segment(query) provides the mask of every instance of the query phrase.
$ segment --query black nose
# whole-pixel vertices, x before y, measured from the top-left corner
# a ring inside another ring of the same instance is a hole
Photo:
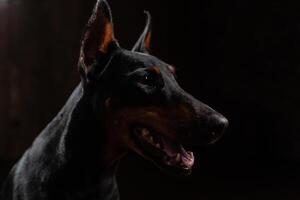
[[[208,121],[209,131],[210,136],[209,137],[210,143],[212,143],[218,140],[223,134],[228,125],[228,121],[225,117],[220,114],[214,114],[210,116]]]

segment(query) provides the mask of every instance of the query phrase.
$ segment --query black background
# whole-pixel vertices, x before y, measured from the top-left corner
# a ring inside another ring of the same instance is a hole
[[[245,0],[236,0],[164,1],[154,0],[150,1],[130,0],[125,1],[109,0],[114,18],[116,35],[122,47],[130,49],[137,39],[143,28],[144,22],[143,10],[149,10],[153,16],[153,54],[178,67],[178,80],[182,87],[199,99],[225,115],[230,120],[230,126],[222,140],[215,145],[205,149],[196,149],[196,165],[193,173],[190,177],[182,178],[170,176],[158,170],[151,164],[135,155],[130,155],[121,162],[118,176],[121,199],[196,199],[212,200],[221,198],[230,199],[298,199],[300,195],[300,161],[299,108],[300,96],[299,92],[300,76],[300,4],[296,1],[275,0],[271,1]],[[12,1],[0,1],[0,157],[1,163],[0,178],[4,177],[13,163],[30,144],[33,139],[58,111],[79,81],[76,64],[78,57],[81,34],[95,1],[72,0],[34,0]]]

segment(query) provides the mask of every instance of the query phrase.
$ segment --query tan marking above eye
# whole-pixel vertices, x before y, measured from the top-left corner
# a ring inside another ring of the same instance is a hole
[[[156,74],[160,74],[161,73],[159,68],[155,66],[153,67],[148,68],[148,71],[151,72],[155,73]]]
[[[168,65],[168,67],[169,71],[173,74],[176,74],[176,70],[174,66],[170,65]]]

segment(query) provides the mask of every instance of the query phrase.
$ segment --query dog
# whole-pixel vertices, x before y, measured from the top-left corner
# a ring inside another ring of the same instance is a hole
[[[214,142],[220,138],[229,123],[226,118],[205,104],[199,101],[182,89],[178,84],[175,78],[175,67],[164,62],[150,54],[151,32],[151,15],[146,11],[147,22],[143,32],[131,51],[122,49],[115,38],[111,13],[108,3],[104,0],[98,0],[85,30],[82,40],[78,65],[81,81],[58,114],[39,135],[11,170],[2,190],[2,200],[81,200],[85,199],[112,200],[118,200],[119,196],[115,173],[120,159],[128,152],[134,152],[170,173],[178,175],[187,175],[191,173],[194,162],[194,154],[186,148],[196,145],[205,145]]]

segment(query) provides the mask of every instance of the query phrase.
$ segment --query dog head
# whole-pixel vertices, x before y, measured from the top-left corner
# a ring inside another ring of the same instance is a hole
[[[110,160],[126,151],[130,150],[153,162],[160,167],[176,174],[190,174],[194,161],[194,154],[185,148],[194,145],[203,145],[215,142],[223,133],[228,123],[225,117],[184,91],[177,82],[175,76],[175,68],[150,54],[151,32],[151,21],[150,14],[146,12],[147,22],[143,32],[131,51],[121,48],[115,38],[110,8],[105,0],[98,0],[88,24],[82,42],[80,54],[79,65],[85,92],[89,97],[95,116],[103,122],[105,127],[105,143],[108,149],[104,155]]]

